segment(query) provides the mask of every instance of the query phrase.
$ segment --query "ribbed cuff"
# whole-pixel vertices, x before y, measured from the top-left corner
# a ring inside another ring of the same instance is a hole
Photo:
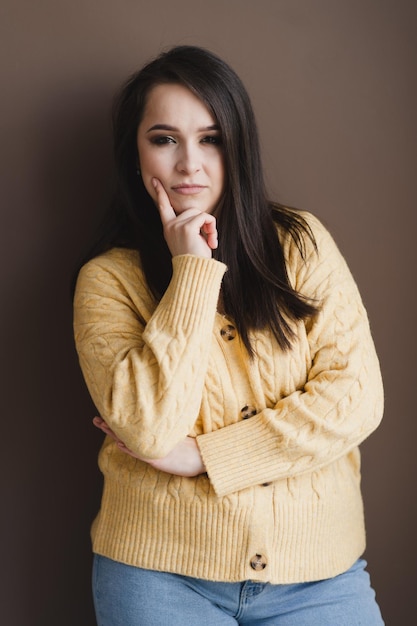
[[[216,310],[222,278],[227,268],[224,264],[216,260],[190,255],[173,256],[173,275],[170,283],[155,313],[155,317],[158,321],[157,327],[159,332],[161,324],[181,330],[186,334],[197,327],[204,326],[208,319],[212,322],[213,314]]]
[[[248,419],[207,434],[198,436],[197,441],[203,461],[213,488],[218,496],[223,496],[266,481],[277,479],[279,461],[278,442],[276,437],[260,415]]]

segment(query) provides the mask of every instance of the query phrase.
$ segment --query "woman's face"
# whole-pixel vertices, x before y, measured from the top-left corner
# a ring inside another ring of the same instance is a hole
[[[153,177],[159,179],[166,191],[176,213],[178,214],[190,208],[196,208],[202,212],[213,213],[218,205],[224,191],[225,183],[225,168],[220,129],[211,112],[190,90],[180,84],[163,84],[153,87],[149,92],[143,116],[138,128],[137,137],[138,156],[142,179],[149,194],[156,202],[156,193],[151,181]]]

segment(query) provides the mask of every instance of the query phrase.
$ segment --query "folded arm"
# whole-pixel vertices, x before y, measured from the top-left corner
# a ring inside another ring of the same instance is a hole
[[[364,440],[379,425],[383,410],[383,392],[380,370],[366,314],[356,285],[344,260],[330,236],[319,224],[316,231],[319,254],[313,252],[294,281],[296,289],[319,302],[319,313],[305,325],[311,358],[311,366],[304,386],[278,401],[274,407],[266,408],[251,418],[198,437],[197,441],[210,479],[217,494],[224,495],[250,486],[293,476],[319,469],[346,454]]]
[[[212,335],[212,331],[221,282],[226,266],[214,260],[186,255],[173,257],[173,278],[164,296],[147,322],[141,317],[141,303],[149,298],[139,269],[123,260],[123,250],[93,260],[82,269],[77,284],[74,313],[75,340],[84,376],[94,402],[101,416],[116,435],[137,457],[153,459],[164,458],[190,432],[199,412]]]

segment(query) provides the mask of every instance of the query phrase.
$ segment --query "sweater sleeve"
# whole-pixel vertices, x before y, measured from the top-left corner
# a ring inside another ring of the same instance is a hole
[[[74,302],[74,329],[76,346],[85,380],[93,400],[102,417],[132,451],[147,458],[163,458],[190,432],[199,412],[211,341],[213,325],[221,282],[225,269],[224,265],[214,260],[185,255],[173,258],[173,277],[166,292],[146,324],[136,305],[145,289],[138,268],[126,267],[112,256],[104,255],[91,261],[83,267],[78,278]]]
[[[357,287],[345,262],[330,235],[318,221],[313,220],[312,224],[318,247],[297,270],[294,282],[297,290],[305,295],[315,299],[319,306],[318,313],[305,325],[311,358],[311,366],[304,386],[278,401],[274,407],[264,409],[251,418],[198,437],[197,441],[211,482],[217,495],[222,496],[254,485],[311,472],[340,458],[362,442],[379,424],[383,411],[383,390],[379,364],[372,339],[368,321]],[[289,268],[293,267],[294,249],[289,255]]]

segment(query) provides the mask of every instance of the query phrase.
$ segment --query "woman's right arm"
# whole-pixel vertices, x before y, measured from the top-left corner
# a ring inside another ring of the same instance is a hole
[[[225,266],[217,261],[189,255],[176,256],[173,260],[173,278],[163,298],[146,324],[140,314],[140,298],[146,287],[140,284],[140,271],[132,263],[123,265],[122,253],[116,252],[94,259],[82,268],[78,279],[74,303],[74,327],[76,347],[87,386],[101,416],[127,447],[141,457],[158,458],[166,456],[191,430],[199,411],[212,337],[212,331],[219,292]]]

